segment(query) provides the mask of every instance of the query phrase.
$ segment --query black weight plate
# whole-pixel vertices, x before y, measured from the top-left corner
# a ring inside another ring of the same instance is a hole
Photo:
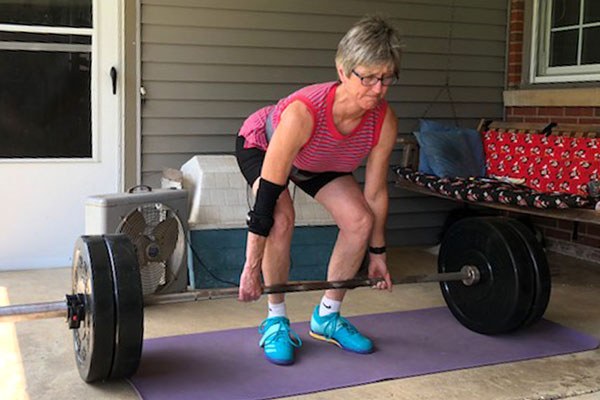
[[[466,265],[476,266],[480,272],[480,280],[476,285],[468,286],[459,281],[444,282],[440,284],[444,298],[453,315],[465,326],[474,331],[485,334],[497,334],[512,331],[521,325],[529,313],[533,299],[533,277],[528,250],[520,238],[501,218],[466,218],[452,225],[444,237],[438,259],[438,272],[456,272]]]
[[[542,318],[548,305],[551,293],[551,278],[550,271],[545,253],[542,246],[536,238],[534,233],[525,225],[516,219],[508,218],[508,223],[520,236],[528,248],[534,271],[534,286],[535,286],[533,303],[529,314],[521,326],[525,327],[533,324]]]
[[[114,348],[115,326],[113,283],[111,265],[105,243],[101,236],[82,236],[76,241],[73,259],[72,278],[72,293],[85,295],[85,316],[78,329],[73,329],[73,338],[76,362],[81,378],[88,383],[108,379],[112,365],[112,356]]]
[[[110,256],[114,285],[115,313],[115,342],[112,366],[110,374],[111,379],[127,378],[133,375],[138,368],[141,356],[143,336],[143,296],[139,266],[134,246],[126,236],[121,234],[105,235],[104,239]]]

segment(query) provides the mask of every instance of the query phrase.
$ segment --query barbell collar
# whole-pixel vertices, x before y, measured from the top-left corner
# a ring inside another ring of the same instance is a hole
[[[0,322],[17,322],[31,320],[61,317],[66,318],[68,307],[65,301],[16,305],[0,307]],[[382,277],[374,279],[355,279],[339,281],[302,281],[264,287],[263,294],[270,294],[313,291],[335,289],[352,289],[360,287],[372,287],[383,281]],[[226,288],[190,290],[185,292],[168,294],[148,295],[144,297],[144,306],[188,302],[238,297],[239,287]],[[479,280],[479,271],[476,267],[466,265],[458,272],[408,276],[393,280],[394,285],[418,283],[454,281],[461,281],[466,285],[476,284]]]

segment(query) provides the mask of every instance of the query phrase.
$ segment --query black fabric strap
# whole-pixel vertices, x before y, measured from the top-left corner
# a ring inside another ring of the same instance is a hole
[[[368,251],[372,254],[382,254],[386,253],[386,246],[378,247],[373,247],[369,246]]]
[[[268,236],[274,222],[273,217],[274,209],[279,195],[285,190],[285,186],[276,184],[260,177],[259,185],[253,210],[248,213],[247,222],[250,232],[263,236]]]
[[[247,220],[248,230],[251,232],[261,236],[267,237],[274,223],[273,217],[262,215],[257,214],[251,210],[247,215]]]

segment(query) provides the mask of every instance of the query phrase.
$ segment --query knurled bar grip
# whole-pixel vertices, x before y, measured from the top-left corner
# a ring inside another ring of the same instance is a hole
[[[60,317],[66,317],[68,308],[65,301],[15,305],[0,307],[0,322],[16,322],[30,320]],[[359,287],[366,287],[373,286],[384,280],[381,278],[374,279],[355,279],[340,281],[302,281],[264,287],[263,294],[267,294],[314,291],[332,289],[353,289]],[[163,304],[198,301],[222,298],[238,297],[239,288],[234,287],[230,288],[192,290],[181,293],[150,295],[144,297],[144,306]],[[451,281],[463,281],[467,286],[478,282],[479,278],[478,271],[475,267],[465,266],[458,272],[410,276],[404,277],[393,281],[394,285],[403,284]]]
[[[0,307],[0,322],[16,322],[28,320],[62,317],[66,318],[68,309],[66,301],[58,301],[54,302],[35,303]]]

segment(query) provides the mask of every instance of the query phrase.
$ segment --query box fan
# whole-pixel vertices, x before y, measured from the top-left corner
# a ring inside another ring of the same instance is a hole
[[[161,189],[152,189],[146,186],[138,186],[125,193],[98,195],[87,198],[85,206],[85,228],[86,234],[122,233],[128,236],[134,245],[139,263],[143,291],[144,295],[185,291],[188,285],[187,270],[187,244],[188,194],[187,190]]]

